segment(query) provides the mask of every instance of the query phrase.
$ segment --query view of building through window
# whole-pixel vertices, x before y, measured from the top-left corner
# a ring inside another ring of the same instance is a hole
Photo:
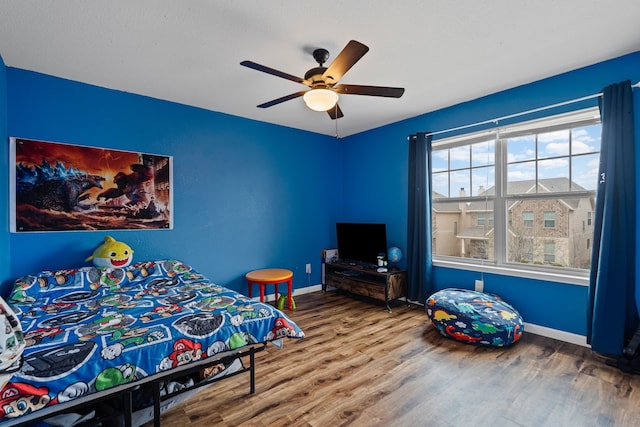
[[[492,261],[496,263],[589,269],[599,160],[601,127],[596,108],[575,113],[498,129],[494,132],[474,135],[467,135],[434,142],[432,152],[432,240],[434,257],[454,257]]]

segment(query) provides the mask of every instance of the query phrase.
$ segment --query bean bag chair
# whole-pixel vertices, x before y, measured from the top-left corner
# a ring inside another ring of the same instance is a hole
[[[520,339],[524,330],[523,320],[519,313],[510,305],[495,295],[462,289],[444,289],[433,294],[428,298],[425,305],[427,314],[432,323],[443,336],[466,343],[479,345],[501,347],[509,346]]]

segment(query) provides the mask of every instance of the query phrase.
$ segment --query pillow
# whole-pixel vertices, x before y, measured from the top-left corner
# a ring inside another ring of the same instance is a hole
[[[427,300],[425,305],[428,316],[435,327],[443,336],[466,343],[471,344],[501,347],[511,345],[520,339],[524,330],[523,320],[519,313],[510,305],[495,295],[468,290],[451,288],[439,291],[431,295]]]

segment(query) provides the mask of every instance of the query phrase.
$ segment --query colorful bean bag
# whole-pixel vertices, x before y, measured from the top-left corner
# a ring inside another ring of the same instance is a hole
[[[444,289],[433,294],[428,298],[425,305],[427,314],[432,323],[443,336],[466,343],[480,345],[502,347],[510,345],[519,340],[524,330],[523,320],[519,313],[510,305],[495,295],[462,289]]]

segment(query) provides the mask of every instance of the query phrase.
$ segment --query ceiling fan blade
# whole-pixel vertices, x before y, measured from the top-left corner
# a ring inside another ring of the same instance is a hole
[[[356,85],[342,84],[334,87],[333,89],[340,94],[347,94],[362,95],[386,97],[399,98],[403,95],[405,88],[390,87],[372,86]]]
[[[368,52],[369,48],[365,45],[352,39],[338,55],[332,63],[323,74],[323,78],[325,83],[329,78],[334,85],[339,79],[340,80],[347,71]]]
[[[327,112],[332,120],[338,119],[343,117],[344,116],[338,104],[337,103],[335,107],[328,110],[327,111]]]
[[[307,92],[305,91],[300,91],[295,93],[267,102],[264,103],[256,106],[259,108],[267,108],[281,103],[290,100],[297,98],[303,95]]]
[[[308,82],[301,78],[269,67],[256,63],[252,61],[243,61],[239,64],[249,68],[279,77],[286,79],[309,86]]]

